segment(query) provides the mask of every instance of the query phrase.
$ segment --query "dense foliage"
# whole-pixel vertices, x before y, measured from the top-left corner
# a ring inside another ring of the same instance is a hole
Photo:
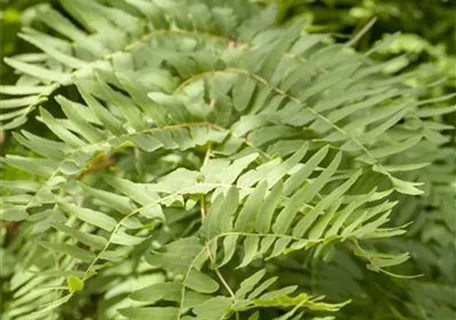
[[[449,68],[454,52],[450,18],[436,6],[429,15],[418,2],[407,2],[426,17],[438,20],[441,26],[433,32],[417,28],[400,35],[385,35],[394,30],[388,20],[393,1],[325,1],[163,0],[61,0],[57,3],[46,2],[28,8],[22,17],[23,30],[9,41],[2,41],[2,53],[19,53],[4,60],[9,68],[2,68],[1,102],[2,144],[0,309],[2,319],[155,319],[159,320],[272,319],[453,319],[456,309],[455,173],[454,102],[454,75]],[[410,28],[408,11],[398,7],[400,26]],[[19,40],[36,47],[27,53],[18,51]],[[11,13],[26,6],[7,0]],[[19,21],[5,20],[2,10],[2,25]]]

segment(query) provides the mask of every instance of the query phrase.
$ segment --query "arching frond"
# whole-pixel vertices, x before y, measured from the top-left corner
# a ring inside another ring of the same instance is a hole
[[[431,119],[455,111],[454,107],[434,108],[431,104],[446,99],[420,100],[427,88],[407,86],[404,81],[415,73],[388,75],[382,72],[389,62],[379,64],[345,44],[334,43],[326,34],[306,34],[302,19],[283,28],[273,26],[274,11],[238,0],[178,1],[162,0],[76,1],[60,0],[66,16],[48,6],[36,7],[36,18],[53,30],[53,36],[26,27],[20,36],[42,52],[37,55],[5,59],[21,76],[15,85],[0,86],[2,112],[0,120],[24,149],[2,157],[2,163],[23,173],[22,180],[4,180],[2,186],[1,221],[21,225],[21,231],[8,248],[18,263],[7,284],[11,297],[4,319],[57,319],[82,297],[101,296],[99,319],[262,319],[331,319],[350,307],[349,301],[365,294],[358,283],[366,273],[367,277],[398,276],[397,267],[410,259],[410,243],[392,237],[403,236],[415,210],[416,196],[429,193],[423,182],[439,183],[446,176],[432,163],[450,160],[437,146],[449,141],[444,131],[450,128]],[[445,187],[435,195],[445,217],[436,219],[435,230],[421,236],[439,240],[438,232],[452,228],[450,211],[440,197],[448,191]],[[271,272],[288,263],[282,274],[302,274],[304,278],[289,285]],[[33,114],[40,123],[43,135],[21,127]],[[328,288],[329,284],[346,277],[347,293]],[[72,95],[57,94],[57,88],[75,86]],[[429,219],[422,214],[411,228],[423,223]],[[418,270],[405,268],[405,274],[414,276]],[[433,297],[418,297],[430,305]],[[429,149],[429,157],[422,157],[424,148]],[[450,273],[452,266],[438,266]],[[420,211],[430,204],[423,200]]]

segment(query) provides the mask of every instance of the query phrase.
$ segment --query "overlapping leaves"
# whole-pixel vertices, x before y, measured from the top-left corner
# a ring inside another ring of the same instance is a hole
[[[6,60],[23,75],[15,86],[1,86],[2,94],[20,97],[1,101],[6,129],[20,127],[34,108],[41,104],[38,118],[50,132],[44,136],[16,129],[13,136],[32,154],[6,156],[2,162],[36,177],[33,181],[3,181],[2,220],[24,222],[23,236],[33,240],[17,254],[25,256],[10,282],[13,298],[7,316],[12,319],[38,319],[50,317],[75,294],[84,294],[85,286],[115,266],[123,266],[128,260],[145,258],[159,281],[132,294],[133,303],[119,312],[128,318],[195,319],[219,319],[241,314],[257,319],[261,308],[275,307],[287,311],[279,319],[301,319],[303,310],[336,312],[345,304],[323,304],[318,296],[307,295],[300,286],[269,288],[274,278],[259,283],[266,271],[258,271],[244,281],[233,272],[232,289],[224,278],[225,267],[259,269],[275,258],[300,251],[320,250],[340,243],[365,260],[369,269],[380,272],[407,260],[408,254],[382,254],[363,242],[370,239],[382,239],[404,234],[403,227],[386,226],[395,203],[390,199],[393,192],[409,195],[421,194],[420,182],[403,180],[401,172],[417,170],[427,164],[403,161],[397,157],[425,139],[435,143],[443,139],[440,131],[447,129],[428,120],[430,116],[452,112],[454,108],[432,109],[432,101],[419,101],[421,89],[402,85],[408,74],[393,77],[382,74],[385,64],[376,64],[346,45],[332,44],[326,35],[304,34],[302,22],[282,30],[272,26],[273,10],[260,11],[240,1],[190,1],[184,5],[171,1],[122,1],[103,3],[96,1],[61,1],[64,8],[86,31],[76,27],[69,19],[47,7],[39,8],[36,16],[65,38],[47,36],[27,29],[22,37],[43,51],[32,62],[19,58]],[[63,112],[58,113],[42,104],[59,86],[76,85],[80,98],[55,97]],[[43,247],[46,253],[36,260]]]

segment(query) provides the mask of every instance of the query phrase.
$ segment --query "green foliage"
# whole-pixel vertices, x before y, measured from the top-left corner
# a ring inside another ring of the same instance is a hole
[[[52,2],[49,0],[1,0],[0,3],[1,12],[0,19],[0,28],[4,31],[0,33],[0,55],[4,57],[33,50],[33,47],[21,41],[17,36],[22,26],[28,26],[35,22],[33,18],[34,15],[32,7],[37,4],[45,2]],[[2,62],[0,64],[0,76],[3,83],[9,82],[15,80],[10,68]],[[35,27],[40,28],[42,27],[40,25],[35,23]]]
[[[438,79],[447,78],[446,82],[434,89],[433,95],[438,96],[447,93],[453,93],[456,88],[456,71],[455,67],[456,55],[456,45],[454,17],[456,13],[456,2],[451,0],[413,1],[369,0],[358,1],[346,0],[272,0],[267,2],[277,3],[278,11],[276,18],[276,23],[283,23],[297,16],[302,16],[312,20],[312,25],[308,27],[308,31],[331,32],[341,39],[346,39],[347,33],[354,34],[359,33],[365,25],[374,20],[375,22],[358,43],[356,47],[363,51],[368,51],[375,42],[393,34],[395,39],[390,45],[378,50],[376,57],[382,59],[394,57],[399,57],[390,70],[397,71],[406,68],[413,68],[425,63],[431,63],[435,74],[427,74]]]
[[[61,11],[44,4],[33,8],[35,19],[51,30],[45,33],[29,27],[22,30],[20,37],[39,49],[41,53],[4,59],[20,76],[14,85],[1,85],[1,123],[19,145],[2,157],[3,174],[1,207],[2,319],[161,319],[165,320],[260,319],[449,319],[456,308],[451,296],[454,291],[455,261],[444,257],[456,249],[454,238],[454,141],[442,117],[456,110],[447,101],[453,97],[436,97],[429,93],[440,83],[429,82],[429,67],[391,72],[398,59],[378,61],[373,58],[399,46],[387,39],[361,52],[355,48],[364,31],[347,43],[337,43],[329,34],[308,32],[310,20],[297,18],[281,27],[275,26],[276,9],[238,0],[175,1],[169,0],[60,0]]]
[[[454,32],[455,28],[453,23],[455,8],[454,0],[407,1],[380,0],[271,0],[266,2],[276,2],[278,6],[277,22],[281,23],[292,17],[303,13],[312,15],[318,28],[339,32],[348,27],[353,28],[364,23],[371,17],[378,17],[378,22],[372,31],[374,38],[378,32],[393,33],[398,31],[415,34],[429,41],[433,44],[444,43],[451,54],[455,52]],[[423,24],[434,26],[424,28]]]

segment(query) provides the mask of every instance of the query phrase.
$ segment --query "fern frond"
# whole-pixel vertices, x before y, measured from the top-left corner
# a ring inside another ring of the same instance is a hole
[[[1,220],[24,225],[10,250],[21,259],[9,283],[12,297],[6,316],[10,319],[53,319],[87,289],[97,291],[97,281],[109,279],[112,274],[132,285],[128,289],[110,281],[99,291],[106,296],[104,317],[115,319],[227,319],[233,316],[257,319],[270,306],[284,311],[274,319],[299,319],[339,312],[350,298],[327,289],[333,264],[323,268],[321,285],[309,284],[288,286],[265,274],[284,257],[297,257],[316,261],[326,252],[334,252],[344,263],[357,265],[359,256],[373,274],[397,275],[393,268],[409,260],[408,253],[385,253],[390,238],[404,234],[412,215],[404,214],[402,220],[394,218],[398,198],[401,204],[423,192],[421,178],[415,174],[437,159],[422,159],[417,150],[426,145],[439,145],[448,141],[443,131],[450,128],[428,119],[451,112],[455,109],[428,107],[437,101],[420,99],[425,88],[404,85],[410,74],[393,76],[382,73],[385,66],[343,44],[333,44],[326,34],[305,34],[301,20],[285,28],[274,27],[271,8],[263,10],[239,0],[177,1],[160,0],[76,1],[60,0],[63,7],[80,26],[48,6],[37,7],[36,16],[60,36],[50,36],[28,28],[20,36],[44,52],[32,57],[9,58],[5,61],[22,75],[15,86],[1,86],[0,93],[16,97],[1,101],[1,120],[6,130],[20,127],[35,108],[47,134],[40,135],[18,128],[12,135],[28,151],[4,156],[2,162],[33,177],[29,180],[2,182]],[[79,94],[74,97],[53,96],[58,88],[72,85]],[[55,110],[44,102],[51,97],[61,109]],[[358,279],[356,275],[347,280],[356,292]],[[329,299],[322,302],[324,292],[331,292]],[[431,173],[426,179],[442,177]],[[140,278],[152,276],[141,285]]]

